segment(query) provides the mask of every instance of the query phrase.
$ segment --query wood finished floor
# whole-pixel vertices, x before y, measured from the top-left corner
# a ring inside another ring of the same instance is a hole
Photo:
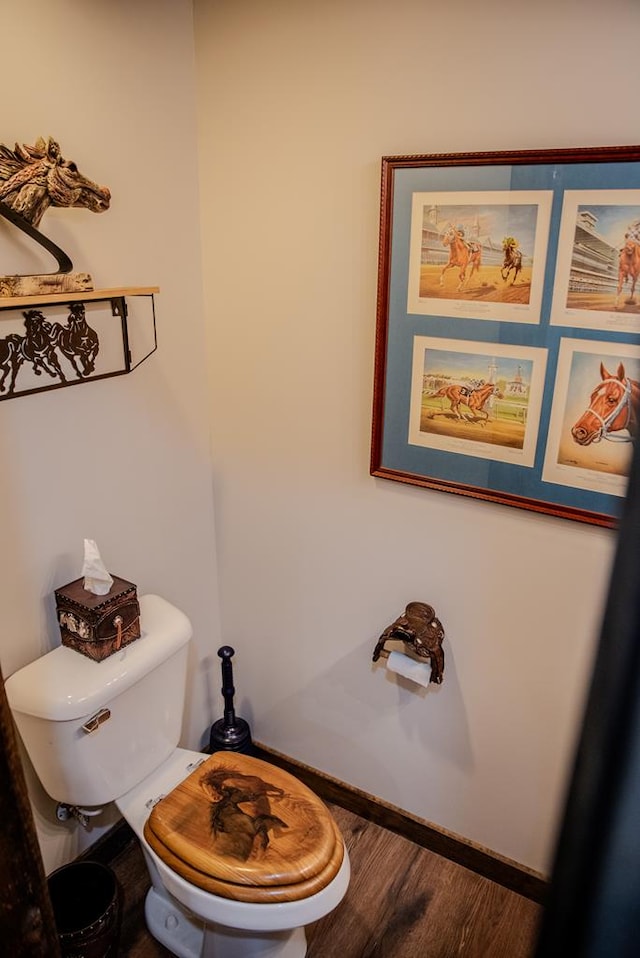
[[[492,958],[532,958],[541,906],[337,806],[328,805],[346,840],[353,872],[349,889],[341,905],[330,915],[307,928],[308,958]],[[110,863],[124,888],[124,909],[120,955],[124,958],[162,958],[171,954],[147,932],[144,920],[144,899],[149,883],[140,848],[132,842]]]

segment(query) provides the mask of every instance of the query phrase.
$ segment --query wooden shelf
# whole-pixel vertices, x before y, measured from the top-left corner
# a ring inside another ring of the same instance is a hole
[[[51,305],[59,303],[65,304],[78,301],[85,302],[130,296],[151,295],[159,293],[159,287],[122,287],[109,289],[83,291],[64,293],[42,293],[37,295],[16,297],[0,297],[0,310],[6,310],[39,305]]]

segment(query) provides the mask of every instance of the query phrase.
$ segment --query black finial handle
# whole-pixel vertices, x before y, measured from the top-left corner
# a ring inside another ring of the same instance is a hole
[[[222,646],[217,653],[221,660],[222,686],[221,690],[224,701],[224,717],[213,724],[210,731],[209,753],[224,750],[236,751],[252,754],[254,750],[249,725],[244,719],[236,716],[234,705],[235,690],[234,685],[232,659],[236,651],[231,646]]]
[[[233,669],[231,661],[236,651],[230,646],[224,646],[219,649],[217,654],[221,658],[222,686],[221,690],[224,700],[224,722],[225,726],[230,727],[236,724],[236,719],[234,707],[234,701],[235,689],[233,681]]]

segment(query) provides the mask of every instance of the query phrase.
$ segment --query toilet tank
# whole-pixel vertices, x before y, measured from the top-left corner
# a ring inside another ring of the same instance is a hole
[[[137,785],[174,751],[180,739],[185,690],[188,643],[193,632],[187,616],[157,595],[140,596],[141,637],[99,663],[68,647],[60,646],[10,676],[5,683],[6,693],[20,736],[43,787],[54,800],[78,806],[99,806],[116,799]]]

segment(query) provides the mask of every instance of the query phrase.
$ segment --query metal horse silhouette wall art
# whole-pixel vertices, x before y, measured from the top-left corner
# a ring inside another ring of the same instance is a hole
[[[56,351],[69,362],[79,381],[93,374],[99,347],[99,338],[95,330],[87,323],[84,303],[74,302],[69,305],[70,311],[66,325],[56,322],[50,322],[40,310],[34,309],[23,311],[25,336],[13,332],[0,339],[0,393],[6,391],[5,399],[14,393],[18,373],[25,362],[30,364],[36,377],[45,374],[53,378],[58,378],[61,384],[66,384],[67,380]]]
[[[0,276],[0,295],[9,297],[93,290],[93,283],[90,274],[73,272],[73,264],[68,255],[42,233],[38,227],[48,207],[81,207],[94,212],[103,212],[109,208],[111,197],[109,189],[93,182],[80,172],[75,162],[65,159],[57,142],[50,137],[45,141],[41,136],[32,146],[16,144],[14,150],[0,143],[0,214],[54,256],[58,264],[58,272],[49,274]]]

